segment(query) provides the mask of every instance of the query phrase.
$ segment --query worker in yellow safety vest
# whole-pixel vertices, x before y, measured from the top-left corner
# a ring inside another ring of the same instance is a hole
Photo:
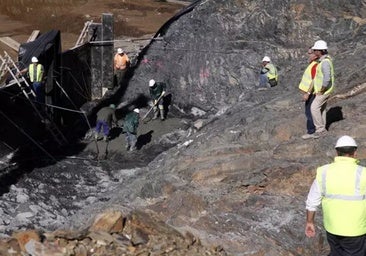
[[[278,82],[278,76],[277,69],[274,64],[271,63],[271,59],[267,56],[265,56],[262,60],[262,66],[260,72],[260,78],[259,85],[259,89],[263,89],[276,86]]]
[[[306,119],[307,133],[302,136],[303,139],[320,138],[315,133],[316,130],[313,121],[311,111],[311,105],[315,97],[314,90],[314,80],[318,63],[318,57],[311,48],[307,51],[309,58],[308,60],[309,64],[305,70],[300,83],[299,88],[303,96],[303,99],[305,103],[305,113]]]
[[[346,135],[341,137],[337,140],[335,148],[337,153],[333,163],[319,167],[316,172],[316,177],[311,186],[306,203],[306,222],[305,233],[307,237],[314,237],[316,233],[314,221],[317,207],[322,203],[323,217],[323,222],[331,252],[328,256],[362,256],[366,255],[366,168],[358,164],[356,157],[357,144],[352,137]]]
[[[328,54],[328,47],[326,42],[322,40],[317,40],[312,48],[314,52],[319,58],[319,63],[317,67],[316,74],[314,78],[314,88],[315,98],[311,105],[311,112],[313,120],[316,130],[315,132],[316,136],[321,136],[326,134],[326,107],[328,99],[330,95],[334,88],[334,72],[333,63],[331,58]]]
[[[32,88],[34,92],[36,95],[36,100],[39,102],[44,102],[43,82],[44,76],[44,68],[42,64],[40,64],[37,57],[33,56],[31,60],[32,63],[29,65],[28,70],[28,74],[30,81],[32,84]]]

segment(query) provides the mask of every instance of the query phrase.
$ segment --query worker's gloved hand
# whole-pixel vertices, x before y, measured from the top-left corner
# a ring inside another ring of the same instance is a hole
[[[166,92],[164,90],[161,94],[161,96],[164,96]]]

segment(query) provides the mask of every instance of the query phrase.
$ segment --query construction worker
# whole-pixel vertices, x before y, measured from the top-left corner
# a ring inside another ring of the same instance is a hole
[[[40,64],[37,57],[33,56],[31,59],[31,63],[28,68],[28,73],[30,81],[32,84],[32,88],[34,92],[36,95],[36,100],[39,102],[44,102],[44,96],[43,87],[42,83],[44,78],[44,68],[42,64]]]
[[[126,150],[128,151],[132,151],[136,150],[137,136],[137,130],[139,123],[139,114],[140,112],[138,108],[135,108],[134,110],[126,115],[123,126],[123,132],[125,132],[126,146]]]
[[[358,165],[358,160],[355,159],[357,147],[355,140],[349,136],[346,135],[341,137],[337,140],[335,148],[337,153],[333,163],[319,167],[316,172],[316,177],[310,188],[306,203],[306,220],[305,233],[307,237],[314,237],[316,233],[314,221],[317,207],[322,203],[323,217],[323,222],[331,252],[329,256],[339,256],[343,255],[362,256],[366,255],[366,171],[365,167]]]
[[[103,130],[103,137],[104,141],[108,141],[109,138],[108,138],[110,130],[112,127],[112,120],[116,125],[117,123],[117,119],[115,114],[115,110],[116,108],[114,104],[110,104],[108,107],[104,107],[100,109],[97,113],[97,119],[95,131],[95,139],[98,140],[102,128]]]
[[[120,86],[124,77],[128,66],[130,62],[130,61],[126,53],[120,47],[119,49],[118,47],[117,52],[114,57],[114,68],[117,84],[117,86]]]
[[[327,101],[330,95],[334,88],[334,70],[332,60],[328,54],[328,50],[327,43],[322,40],[317,40],[312,48],[312,49],[316,55],[319,59],[319,64],[317,65],[316,74],[314,78],[314,89],[315,97],[311,105],[311,112],[313,120],[316,130],[315,132],[317,136],[321,136],[326,134],[326,109]]]
[[[276,67],[271,63],[271,59],[267,56],[265,56],[262,60],[262,66],[260,72],[260,78],[259,87],[262,88],[267,88],[276,86],[278,82],[278,75]]]
[[[316,95],[313,92],[313,88],[314,78],[316,73],[316,69],[318,64],[318,57],[311,48],[308,51],[309,58],[308,60],[309,64],[303,74],[299,87],[303,95],[303,99],[305,103],[305,115],[307,120],[306,124],[307,128],[307,133],[301,137],[304,139],[317,138],[320,137],[315,134],[315,128],[312,117],[311,110],[311,105]]]
[[[149,82],[149,89],[150,95],[153,100],[153,108],[154,114],[153,119],[157,119],[159,115],[159,111],[161,120],[165,120],[164,106],[163,97],[165,94],[166,87],[165,83],[161,82],[157,82],[153,79],[152,78]]]

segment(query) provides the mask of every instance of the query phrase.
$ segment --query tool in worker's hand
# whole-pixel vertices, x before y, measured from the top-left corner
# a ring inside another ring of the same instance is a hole
[[[156,101],[155,103],[143,117],[142,120],[144,120],[150,113],[158,103],[165,94],[166,93],[162,93]]]

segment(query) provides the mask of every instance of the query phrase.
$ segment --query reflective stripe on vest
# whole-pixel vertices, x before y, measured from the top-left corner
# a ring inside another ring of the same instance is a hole
[[[313,66],[318,64],[318,62],[314,61],[312,61],[308,66],[304,72],[302,79],[299,85],[299,89],[305,92],[308,92],[309,89],[313,80],[312,78],[312,74],[311,74]]]
[[[330,57],[328,56],[318,64],[315,77],[314,80],[314,92],[316,93],[320,91],[322,87],[323,83],[323,76],[324,76],[321,68],[324,61],[328,61],[330,66],[330,75],[331,77],[330,82],[330,86],[324,93],[325,95],[330,93],[333,91],[334,85],[334,70],[332,61]]]
[[[343,236],[358,236],[366,234],[366,172],[363,166],[344,163],[339,164],[335,164],[327,165],[322,168],[317,176],[318,183],[321,190],[322,197],[323,221],[325,229],[331,234]]]
[[[42,66],[41,64],[37,64],[36,74],[34,71],[34,65],[36,64],[30,64],[29,69],[29,73],[30,81],[33,82],[41,82],[42,80],[43,73]]]
[[[354,195],[352,195],[330,194],[326,193],[326,184],[327,168],[324,169],[322,173],[322,196],[326,198],[335,199],[337,199],[349,201],[357,201],[366,200],[366,195],[360,195],[360,188],[361,176],[363,168],[362,166],[358,166],[356,172],[355,186]]]

